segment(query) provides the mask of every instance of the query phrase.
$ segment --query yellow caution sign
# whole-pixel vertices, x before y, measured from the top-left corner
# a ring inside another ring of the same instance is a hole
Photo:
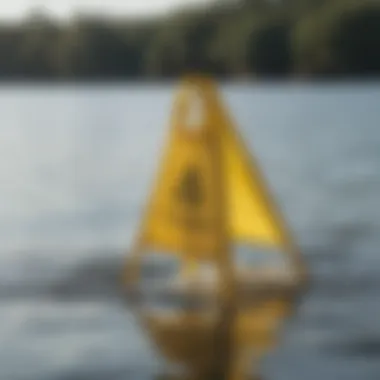
[[[222,219],[229,240],[246,242],[257,245],[284,248],[288,247],[291,243],[267,190],[262,177],[235,129],[218,96],[216,89],[210,80],[196,77],[185,79],[175,102],[169,139],[154,188],[143,223],[141,238],[143,244],[154,249],[179,254],[188,254],[190,249],[198,258],[211,258],[219,251],[219,227]]]

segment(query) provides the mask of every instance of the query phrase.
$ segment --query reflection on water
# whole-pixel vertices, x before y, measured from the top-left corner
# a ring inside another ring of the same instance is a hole
[[[147,87],[138,91],[131,87],[89,89],[81,88],[1,89],[0,159],[0,195],[3,200],[0,211],[0,233],[2,244],[0,259],[0,378],[15,380],[150,380],[166,369],[149,344],[138,323],[125,306],[119,285],[123,261],[152,177],[165,129],[171,98],[171,88]],[[225,89],[226,97],[249,144],[256,152],[277,198],[300,241],[313,273],[312,287],[297,316],[288,323],[280,345],[263,363],[263,379],[356,380],[378,380],[380,372],[380,304],[378,298],[380,287],[379,227],[378,196],[380,192],[380,131],[379,86],[345,86],[338,87],[258,87],[230,86]],[[165,274],[166,269],[155,266],[145,268],[146,278]]]

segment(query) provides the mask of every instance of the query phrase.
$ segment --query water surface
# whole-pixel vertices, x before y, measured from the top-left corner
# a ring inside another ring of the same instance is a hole
[[[14,380],[90,380],[152,379],[160,363],[132,316],[121,302],[118,281],[122,262],[137,226],[139,217],[166,133],[173,87],[134,86],[70,87],[0,87],[0,200],[0,321],[0,378]],[[228,85],[223,88],[225,98],[247,142],[258,158],[270,185],[306,256],[314,276],[313,286],[297,317],[287,328],[280,346],[262,363],[266,378],[276,380],[306,379],[311,380],[378,380],[380,375],[380,257],[378,253],[380,218],[379,204],[380,182],[380,85],[347,85],[336,86],[268,86]]]

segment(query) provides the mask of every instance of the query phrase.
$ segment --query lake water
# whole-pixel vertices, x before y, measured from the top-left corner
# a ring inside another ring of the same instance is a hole
[[[0,380],[103,380],[152,379],[160,364],[132,316],[120,301],[119,276],[122,263],[132,239],[165,136],[173,92],[172,86],[100,86],[77,87],[67,86],[4,86],[0,87],[0,342]],[[247,142],[259,160],[269,183],[306,256],[314,277],[312,288],[295,319],[287,328],[280,346],[263,362],[263,372],[267,380],[379,380],[380,373],[380,83],[364,85],[275,86],[227,85],[223,88],[224,96]]]

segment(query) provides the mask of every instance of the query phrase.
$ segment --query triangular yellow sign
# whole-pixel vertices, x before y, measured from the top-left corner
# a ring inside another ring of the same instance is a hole
[[[190,255],[200,259],[213,259],[220,249],[221,233],[227,234],[223,237],[231,242],[244,242],[259,246],[291,249],[292,243],[261,176],[258,169],[239,136],[224,108],[212,81],[201,77],[191,77],[184,80],[174,104],[169,140],[143,222],[141,233],[141,244],[154,250],[183,255]]]

